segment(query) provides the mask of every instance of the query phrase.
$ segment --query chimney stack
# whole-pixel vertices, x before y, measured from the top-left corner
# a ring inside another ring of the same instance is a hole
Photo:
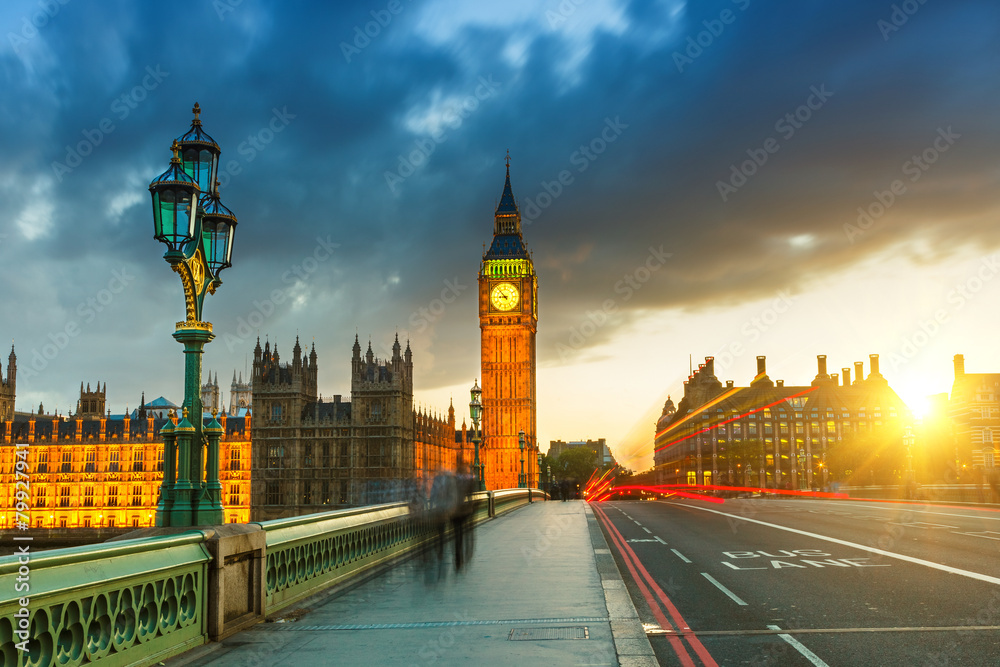
[[[827,375],[827,360],[826,355],[817,355],[818,371],[818,376],[822,377]]]
[[[704,366],[706,374],[710,377],[714,377],[714,357],[706,357]]]
[[[869,354],[870,361],[871,375],[875,376],[877,377],[881,375],[879,371],[879,354]]]
[[[766,375],[766,356],[757,356],[757,376]]]
[[[864,378],[863,366],[863,362],[855,362],[854,364],[855,368],[855,372],[856,382],[861,382]]]
[[[734,381],[732,380],[727,380],[726,383],[726,387],[729,388],[733,388],[734,386]]]
[[[847,387],[851,385],[851,372],[850,368],[843,368],[842,370],[843,382],[843,386]]]
[[[779,389],[780,388],[784,387],[784,380],[778,380],[776,381],[776,385]]]
[[[954,363],[954,371],[956,379],[960,377],[965,375],[965,371],[964,354],[956,354],[953,359]]]

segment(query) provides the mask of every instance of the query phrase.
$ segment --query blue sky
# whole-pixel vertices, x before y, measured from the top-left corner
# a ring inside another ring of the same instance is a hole
[[[140,394],[182,397],[181,348],[169,336],[184,310],[180,287],[152,236],[148,182],[167,167],[170,141],[187,129],[196,100],[206,129],[223,148],[222,201],[240,217],[233,264],[204,311],[217,333],[204,361],[225,382],[244,365],[259,330],[288,357],[296,335],[318,347],[323,394],[349,393],[348,358],[355,332],[385,356],[397,331],[414,346],[417,400],[443,411],[451,395],[461,407],[480,370],[475,278],[502,186],[505,151],[539,275],[539,439],[605,437],[625,454],[642,451],[666,394],[680,394],[689,356],[730,355],[723,379],[750,380],[756,354],[768,355],[771,374],[795,385],[812,380],[816,354],[827,354],[834,370],[881,353],[883,373],[905,398],[950,389],[951,355],[965,353],[970,371],[1000,368],[995,339],[998,253],[1000,8],[995,2],[710,2],[602,0],[486,3],[453,0],[346,3],[238,1],[147,3],[33,0],[0,7],[0,126],[6,158],[0,165],[0,257],[6,290],[2,335],[13,339],[19,356],[18,407],[72,410],[80,380],[106,382],[113,411],[136,405]]]

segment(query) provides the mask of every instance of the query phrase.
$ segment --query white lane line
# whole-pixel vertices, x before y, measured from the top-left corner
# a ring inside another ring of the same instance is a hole
[[[648,533],[651,534],[651,532],[648,528],[644,527],[643,526],[643,530]]]
[[[748,604],[715,579],[709,573],[701,572],[702,576],[704,577],[721,591],[739,605],[743,606],[747,606]]]
[[[987,520],[1000,521],[1000,516],[990,516],[986,514],[996,514],[996,512],[991,512],[980,514],[960,514],[948,512],[933,511],[928,509],[919,509],[920,505],[910,505],[902,503],[898,505],[886,506],[868,504],[865,508],[869,510],[898,511],[907,511],[942,516],[950,516],[968,519]],[[829,502],[827,501],[814,501],[807,500],[798,502]],[[853,501],[856,502],[864,502],[862,501]],[[827,512],[832,514],[834,512]]]
[[[995,540],[1000,540],[1000,533],[995,531],[971,532],[965,532],[951,531],[955,534],[971,536],[988,539]]]
[[[654,538],[661,543],[665,545],[667,544],[667,543],[657,536],[654,535]]]
[[[633,520],[635,524],[641,526],[641,523],[637,521]]]
[[[691,563],[692,562],[677,550],[672,548],[671,551],[680,558],[683,562],[687,563]]]
[[[939,570],[996,585],[1000,585],[1000,578],[957,568],[934,562],[844,540],[754,519],[697,506],[681,503],[682,507],[713,513],[739,521],[753,523],[816,539],[838,544]]]
[[[810,650],[789,634],[778,634],[778,636],[794,648],[808,660],[817,667],[829,667],[826,663]],[[767,625],[768,629],[775,630],[782,629],[776,625]]]

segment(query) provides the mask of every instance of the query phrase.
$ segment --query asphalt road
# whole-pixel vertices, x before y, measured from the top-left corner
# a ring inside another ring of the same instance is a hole
[[[956,507],[872,502],[766,498],[729,500],[721,504],[690,500],[598,503],[594,507],[661,665],[901,666],[1000,665],[1000,512]]]

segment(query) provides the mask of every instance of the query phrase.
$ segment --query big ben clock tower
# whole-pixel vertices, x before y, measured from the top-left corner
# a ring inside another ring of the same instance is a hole
[[[522,455],[525,484],[529,486],[537,486],[536,409],[536,383],[537,279],[531,257],[525,246],[521,231],[521,217],[511,189],[508,154],[506,180],[501,198],[495,212],[494,235],[489,250],[484,254],[478,279],[483,403],[484,473],[487,490],[519,487]],[[519,431],[524,431],[524,451],[520,450]]]

